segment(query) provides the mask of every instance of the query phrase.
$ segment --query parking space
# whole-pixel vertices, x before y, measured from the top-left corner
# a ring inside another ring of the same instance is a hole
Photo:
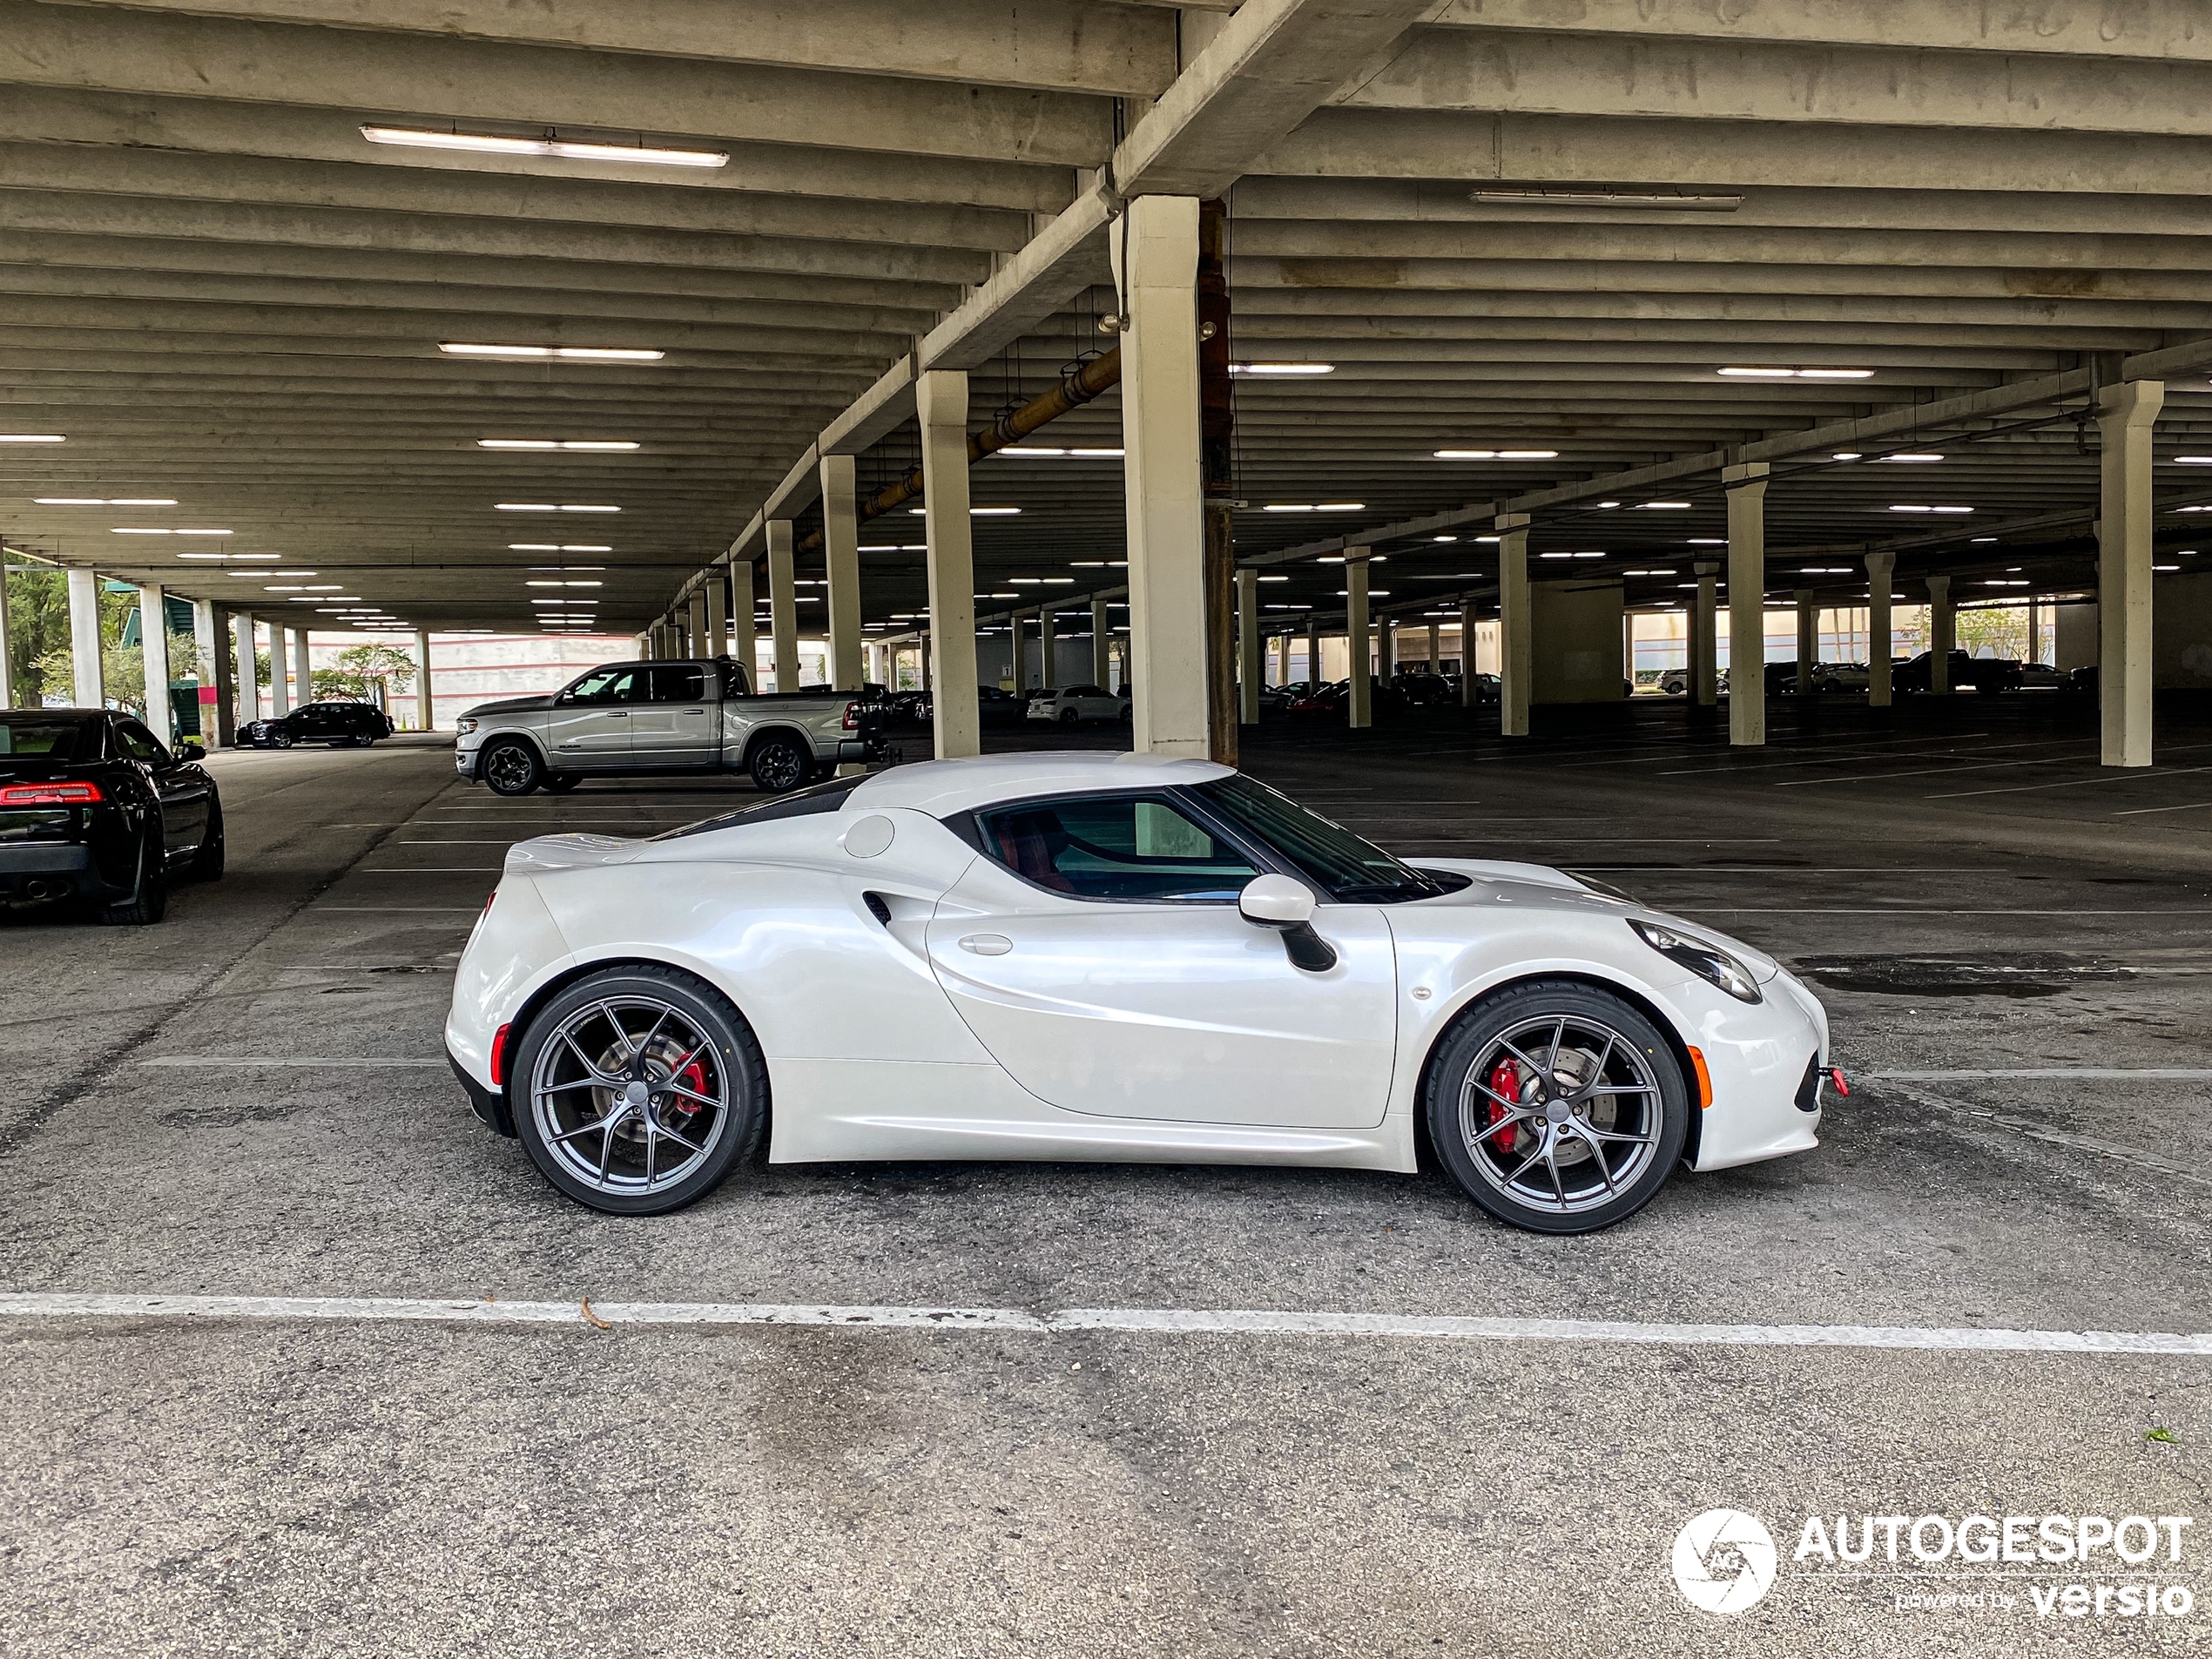
[[[0,1130],[16,1196],[0,1225],[0,1283],[24,1295],[330,1298],[271,1323],[249,1306],[11,1319],[0,1348],[14,1431],[0,1507],[42,1521],[9,1540],[17,1584],[0,1636],[15,1651],[119,1650],[148,1628],[173,1652],[355,1650],[366,1620],[381,1653],[2013,1653],[2051,1637],[2032,1608],[1900,1610],[1896,1576],[1797,1570],[1722,1635],[1682,1618],[1667,1552],[1687,1516],[1724,1503],[1765,1514],[2189,1513],[2212,1417],[2202,1354],[2147,1352],[2141,1334],[2200,1330],[2211,1052],[2200,990],[2212,955],[2210,719],[2178,707],[2164,721],[2174,763],[2115,779],[2083,756],[2085,714],[2053,698],[1807,711],[1751,759],[1680,705],[1610,710],[1512,745],[1454,711],[1359,733],[1271,724],[1244,736],[1249,769],[1398,851],[1557,862],[1737,934],[1801,968],[1827,1001],[1854,1090],[1811,1156],[1677,1181],[1632,1223],[1585,1239],[1543,1239],[1489,1224],[1441,1177],[1190,1167],[787,1165],[745,1174],[693,1210],[643,1224],[577,1210],[469,1115],[439,1052],[452,966],[511,840],[561,828],[648,834],[751,796],[746,782],[626,781],[507,802],[455,781],[442,746],[404,739],[365,753],[218,756],[232,826],[232,874],[132,936],[51,921],[11,926],[3,967],[12,1094]],[[1974,1332],[2118,1332],[2108,1352],[1978,1351]],[[2194,1624],[2106,1628],[2105,1651],[2182,1651]],[[1273,1331],[1227,1329],[1239,1309],[1285,1315]],[[1411,1322],[1345,1330],[1345,1313]]]

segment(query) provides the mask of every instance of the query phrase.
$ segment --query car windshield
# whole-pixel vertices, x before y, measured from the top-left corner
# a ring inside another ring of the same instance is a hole
[[[655,840],[670,840],[741,826],[797,816],[833,813],[842,809],[847,796],[867,779],[863,776],[833,779],[751,806],[718,815],[647,838]]]
[[[30,758],[60,760],[77,756],[90,733],[89,725],[83,720],[18,715],[0,717],[0,758]]]
[[[1389,903],[1433,897],[1453,889],[1449,882],[1407,865],[1353,833],[1251,779],[1238,775],[1193,786],[1193,792],[1228,821],[1270,846],[1338,902]]]

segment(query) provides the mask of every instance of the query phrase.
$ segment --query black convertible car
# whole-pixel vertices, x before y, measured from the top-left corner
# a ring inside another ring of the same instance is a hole
[[[73,898],[93,906],[105,923],[139,924],[160,921],[172,880],[219,878],[224,867],[224,821],[215,781],[198,762],[204,752],[189,742],[172,755],[141,722],[124,712],[92,710],[0,711],[0,904],[35,903]]]
[[[256,746],[287,748],[301,742],[326,742],[334,745],[368,745],[395,732],[393,721],[374,705],[364,702],[334,701],[307,704],[280,718],[249,723],[242,731],[243,740]]]

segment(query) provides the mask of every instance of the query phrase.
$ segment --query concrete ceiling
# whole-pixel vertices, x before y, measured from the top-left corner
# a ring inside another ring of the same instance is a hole
[[[913,464],[897,363],[969,368],[978,421],[1103,345],[1105,180],[1116,189],[1228,190],[1238,359],[1333,364],[1326,376],[1240,381],[1239,555],[1270,561],[1269,603],[1332,611],[1340,571],[1313,558],[1390,527],[1389,605],[1484,584],[1483,517],[1514,496],[2212,336],[2212,208],[2191,186],[2212,145],[2212,28],[2193,0],[1997,7],[1957,0],[1783,0],[1727,8],[1703,0],[1251,0],[1243,8],[1049,0],[817,1],[573,0],[201,0],[132,5],[0,2],[0,433],[64,433],[64,445],[0,445],[0,525],[13,543],[118,574],[329,621],[313,603],[177,552],[267,553],[417,624],[528,627],[536,564],[594,564],[603,628],[640,628],[773,504],[805,518],[812,451],[857,452],[864,486]],[[1866,451],[1941,453],[1943,462],[1782,467],[1767,499],[1776,586],[1864,591],[1864,580],[1797,575],[1913,531],[1899,570],[2079,586],[2097,452],[2080,395],[1902,435]],[[974,499],[1023,511],[978,523],[979,591],[1068,597],[1119,582],[1121,469],[1110,461],[990,459],[977,468]],[[1716,477],[1670,484],[1662,512],[1566,503],[1537,515],[1536,550],[1605,551],[1575,571],[1673,570],[1629,581],[1635,599],[1672,598],[1699,541],[1723,534]],[[363,125],[726,152],[718,169],[474,153],[369,143]],[[863,528],[867,617],[879,623],[923,607],[919,520],[901,512]],[[2172,380],[2161,455],[2212,453],[2212,391],[2201,368]],[[442,354],[441,341],[661,350],[651,363],[509,361]],[[1119,409],[1110,395],[1031,442],[1113,447]],[[636,442],[621,453],[482,449],[482,438]],[[1851,381],[1731,379],[1729,366],[1872,370]],[[1742,197],[1733,211],[1624,206],[1636,193]],[[176,498],[175,509],[39,506],[36,496]],[[1555,449],[1555,459],[1441,462],[1440,449]],[[499,512],[500,502],[620,506],[619,514]],[[1896,505],[1971,505],[1938,533]],[[2161,505],[2191,502],[2189,468],[2167,465]],[[115,529],[229,529],[192,543]],[[1460,509],[1466,528],[1405,529]],[[1325,516],[1265,508],[1357,502]]]

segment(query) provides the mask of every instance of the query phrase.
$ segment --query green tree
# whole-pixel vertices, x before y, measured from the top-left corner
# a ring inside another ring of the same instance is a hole
[[[336,697],[374,701],[372,682],[383,682],[386,700],[411,690],[416,670],[413,658],[404,651],[387,645],[359,645],[340,652],[332,669],[314,670],[312,678],[314,698],[320,698]]]
[[[71,680],[67,655],[69,635],[65,575],[58,570],[26,569],[17,565],[3,579],[7,603],[13,705],[37,708],[50,691],[58,696],[68,696]],[[58,648],[62,663],[58,678],[49,680],[48,669]]]

